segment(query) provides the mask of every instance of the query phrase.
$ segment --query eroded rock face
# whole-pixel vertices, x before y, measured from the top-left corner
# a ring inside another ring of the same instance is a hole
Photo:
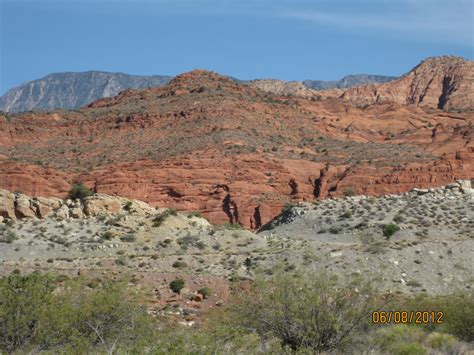
[[[4,190],[0,190],[0,216],[10,219],[16,219],[15,208],[15,196],[11,193],[8,191]]]
[[[17,194],[15,200],[15,213],[18,219],[19,218],[35,218],[36,216],[35,210],[32,201],[28,196],[21,194]]]
[[[84,213],[88,216],[96,216],[100,215],[122,213],[124,211],[141,215],[151,214],[157,211],[144,202],[136,200],[129,200],[125,198],[110,196],[103,194],[95,194],[95,195],[88,197],[84,201]]]
[[[394,102],[405,105],[411,104],[433,108],[437,108],[449,111],[454,110],[474,110],[474,93],[472,85],[474,78],[474,62],[456,57],[435,57],[426,59],[411,71],[395,81],[382,84],[375,84],[347,89],[340,98],[362,105],[369,105],[384,102]]]
[[[39,218],[45,218],[49,216],[53,211],[57,211],[63,204],[62,200],[58,198],[51,198],[38,197],[34,198],[32,203],[36,208],[36,213]]]
[[[69,218],[75,218],[77,219],[102,215],[108,215],[128,213],[139,215],[148,215],[156,213],[156,209],[141,201],[133,200],[101,194],[97,194],[86,198],[84,202],[77,200],[62,200],[58,198],[30,197],[26,195],[17,193],[13,194],[6,190],[0,190],[0,216],[2,220],[9,219],[38,218],[42,219],[50,217],[54,217],[61,220]]]

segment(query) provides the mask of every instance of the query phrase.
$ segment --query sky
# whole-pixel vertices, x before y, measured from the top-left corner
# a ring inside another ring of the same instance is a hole
[[[473,0],[0,0],[0,94],[26,81],[37,79],[54,72],[97,70],[143,75],[175,75],[198,68],[211,70],[241,79],[272,78],[287,80],[319,79],[324,80],[339,79],[345,75],[364,73],[373,74],[400,75],[408,71],[426,57],[441,55],[456,55],[473,60]]]

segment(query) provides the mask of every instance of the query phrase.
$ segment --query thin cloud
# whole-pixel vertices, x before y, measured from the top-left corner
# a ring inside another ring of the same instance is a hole
[[[455,44],[471,47],[473,46],[473,29],[472,2],[462,0],[453,0],[449,2],[437,0],[398,0],[388,4],[383,1],[376,6],[373,0],[374,6],[371,11],[349,13],[344,11],[322,11],[311,9],[280,12],[278,16],[288,18],[313,22],[323,26],[332,27],[342,30],[361,31],[371,30],[375,33],[389,34],[407,39],[424,40]],[[371,2],[366,0],[366,4]]]

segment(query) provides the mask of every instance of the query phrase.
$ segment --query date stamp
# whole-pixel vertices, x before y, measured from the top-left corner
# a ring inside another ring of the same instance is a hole
[[[371,317],[372,323],[377,324],[444,324],[444,311],[385,311],[381,310],[372,312]]]

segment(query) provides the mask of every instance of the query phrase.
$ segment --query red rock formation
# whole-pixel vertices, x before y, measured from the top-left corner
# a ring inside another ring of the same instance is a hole
[[[474,92],[473,88],[474,78],[474,62],[457,57],[448,56],[429,58],[425,60],[408,73],[397,80],[382,84],[375,84],[356,87],[346,90],[340,98],[362,105],[368,105],[383,102],[394,102],[405,105],[410,104],[446,110],[474,110]]]
[[[77,112],[27,113],[0,119],[0,187],[12,191],[19,190],[28,195],[65,197],[72,183],[81,181],[97,192],[142,200],[159,207],[172,207],[182,211],[200,211],[214,222],[239,223],[256,229],[276,215],[286,203],[345,195],[347,191],[366,194],[380,194],[406,191],[414,187],[434,187],[460,179],[473,178],[473,113],[447,113],[442,111],[393,103],[381,103],[360,109],[341,99],[315,100],[296,97],[288,98],[261,91],[206,71],[195,71],[178,76],[167,87],[125,91],[114,98],[102,99]]]

